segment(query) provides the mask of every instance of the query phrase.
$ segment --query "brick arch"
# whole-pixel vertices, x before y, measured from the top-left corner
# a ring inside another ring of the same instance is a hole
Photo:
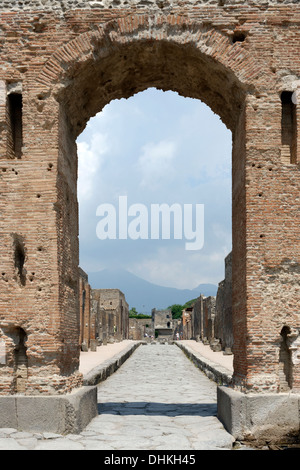
[[[69,115],[73,129],[77,135],[83,130],[88,119],[99,111],[112,99],[128,97],[151,86],[167,90],[173,90],[186,97],[198,98],[205,102],[219,115],[228,128],[234,129],[239,109],[242,105],[244,92],[254,87],[255,83],[261,72],[254,58],[246,51],[241,42],[233,42],[230,36],[208,26],[193,22],[182,16],[166,16],[132,15],[111,21],[93,30],[81,34],[58,49],[46,63],[38,78],[42,93],[48,93],[50,88],[59,102],[63,103]]]
[[[246,93],[254,91],[262,73],[255,61],[245,50],[242,42],[232,42],[231,37],[210,27],[192,22],[181,16],[159,16],[135,15],[115,20],[79,35],[59,48],[44,66],[38,78],[39,85],[34,91],[39,99],[49,99],[58,118],[58,132],[55,143],[58,149],[57,208],[61,208],[57,222],[61,306],[63,315],[70,310],[70,303],[74,303],[75,293],[70,293],[71,280],[76,278],[78,266],[78,235],[75,226],[78,220],[76,186],[77,179],[75,139],[83,130],[88,120],[113,99],[127,98],[150,87],[175,91],[184,96],[199,99],[207,104],[233,132],[233,187],[232,191],[233,275],[233,315],[235,319],[233,333],[236,345],[234,382],[239,385],[246,376],[246,348],[244,342],[244,331],[240,335],[241,323],[245,323],[247,308],[245,271],[246,249],[245,146],[246,130],[245,111]],[[38,118],[41,122],[48,117],[48,112]]]

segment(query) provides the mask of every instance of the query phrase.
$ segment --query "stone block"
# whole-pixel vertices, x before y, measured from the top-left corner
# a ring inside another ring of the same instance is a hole
[[[33,396],[17,395],[6,397],[0,397],[0,407],[1,411],[0,420],[0,427],[11,427],[21,431],[36,432],[52,432],[60,434],[75,433],[81,432],[94,417],[98,415],[97,404],[97,387],[82,387],[69,394],[48,396],[44,395]]]
[[[221,386],[217,388],[218,419],[222,422],[228,432],[232,435],[237,439],[243,439],[244,435],[245,427],[245,417],[246,407],[245,396],[243,393],[235,391],[228,387]]]
[[[17,429],[17,422],[16,401],[15,396],[1,396],[0,399],[0,428],[13,428]]]
[[[92,352],[96,352],[97,350],[97,340],[90,340],[90,349]]]
[[[64,434],[66,418],[65,400],[64,396],[16,396],[17,416],[17,430],[36,432],[52,432],[60,434]]]
[[[287,393],[257,393],[245,394],[227,387],[221,387],[217,388],[218,417],[229,433],[239,440],[254,440],[258,442],[267,442],[278,443],[298,441],[300,428],[299,411],[300,395]]]

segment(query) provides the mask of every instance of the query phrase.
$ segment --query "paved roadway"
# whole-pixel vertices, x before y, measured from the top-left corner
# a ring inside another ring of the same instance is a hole
[[[98,386],[99,416],[93,419],[81,434],[61,436],[53,433],[39,433],[18,432],[13,429],[0,429],[0,449],[71,450],[173,450],[232,449],[233,437],[228,434],[217,418],[216,385],[194,366],[176,345],[149,344],[140,346],[116,373]]]

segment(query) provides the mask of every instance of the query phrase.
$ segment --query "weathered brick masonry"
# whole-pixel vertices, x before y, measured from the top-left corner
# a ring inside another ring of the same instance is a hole
[[[121,341],[128,338],[129,332],[129,307],[124,294],[118,289],[92,289],[89,283],[88,275],[79,267],[79,292],[80,332],[78,340],[80,348],[84,351],[91,350],[96,351],[97,347],[102,344],[106,345],[109,342]]]
[[[283,330],[293,346],[292,390],[300,392],[299,343],[300,316],[299,281],[300,275],[299,222],[299,107],[296,103],[300,81],[300,7],[298,2],[260,0],[129,1],[76,1],[2,0],[0,7],[0,260],[0,335],[6,346],[6,363],[0,366],[0,394],[9,394],[21,390],[27,393],[64,393],[81,384],[78,372],[79,350],[78,249],[77,160],[75,140],[91,117],[113,99],[130,96],[151,86],[202,100],[221,118],[233,134],[232,208],[233,246],[232,261],[233,283],[234,385],[245,391],[278,391],[280,346]],[[26,368],[20,387],[17,379],[20,362]]]

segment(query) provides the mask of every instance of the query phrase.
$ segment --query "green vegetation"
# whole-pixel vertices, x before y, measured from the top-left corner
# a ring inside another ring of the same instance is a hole
[[[181,318],[182,314],[183,306],[179,304],[174,304],[170,306],[169,305],[169,309],[171,309],[173,319],[177,319]]]
[[[169,310],[171,310],[173,319],[180,319],[182,316],[182,311],[187,308],[191,307],[196,301],[198,299],[194,299],[187,301],[184,305],[178,304],[174,304],[168,307]],[[149,318],[150,319],[152,318],[151,315],[141,314],[143,313],[138,313],[135,307],[132,307],[129,311],[129,318],[145,319]]]
[[[195,303],[197,299],[193,299],[189,301],[188,301],[183,305],[178,304],[174,304],[168,307],[168,309],[171,309],[173,319],[180,319],[182,316],[182,311],[185,309],[190,307]]]
[[[137,311],[135,307],[132,307],[129,311],[129,318],[144,319],[149,319],[153,318],[151,316],[139,313]]]
[[[197,299],[196,297],[195,299],[193,299],[185,303],[183,307],[184,309],[187,308],[192,307],[195,303]]]

